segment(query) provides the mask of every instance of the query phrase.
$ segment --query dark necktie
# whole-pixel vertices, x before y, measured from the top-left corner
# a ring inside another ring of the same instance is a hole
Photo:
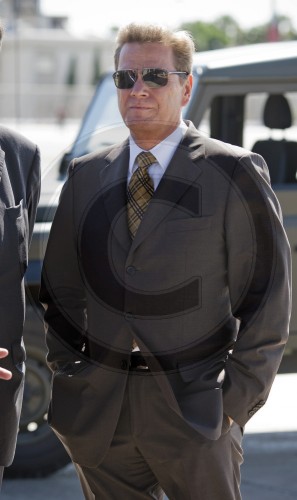
[[[153,182],[148,173],[148,167],[157,161],[153,154],[149,152],[142,152],[137,156],[136,161],[138,166],[132,176],[128,186],[127,195],[127,213],[129,230],[132,240],[134,237],[145,212],[145,211],[154,192]]]

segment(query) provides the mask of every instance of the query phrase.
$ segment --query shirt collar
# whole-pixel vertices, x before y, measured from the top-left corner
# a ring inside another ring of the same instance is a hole
[[[181,141],[188,127],[187,126],[184,121],[181,121],[178,127],[165,139],[154,147],[150,151],[156,158],[164,173],[178,145]],[[143,151],[135,142],[130,134],[129,140],[130,146],[129,175],[132,175],[136,167],[135,162],[137,155]]]

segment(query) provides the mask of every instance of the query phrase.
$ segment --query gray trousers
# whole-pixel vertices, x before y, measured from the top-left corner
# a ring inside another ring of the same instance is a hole
[[[209,440],[200,435],[190,427],[172,410],[168,407],[153,375],[132,372],[129,376],[125,397],[118,425],[110,448],[102,463],[96,468],[88,468],[75,464],[86,500],[134,500],[163,499],[165,493],[170,500],[240,500],[240,466],[242,462],[242,429],[235,423],[216,441]]]

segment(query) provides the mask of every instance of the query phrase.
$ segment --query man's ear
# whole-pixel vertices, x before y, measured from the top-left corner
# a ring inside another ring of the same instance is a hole
[[[183,100],[182,105],[184,106],[189,102],[191,95],[193,83],[193,75],[191,74],[189,75],[188,75],[187,79],[183,87]]]

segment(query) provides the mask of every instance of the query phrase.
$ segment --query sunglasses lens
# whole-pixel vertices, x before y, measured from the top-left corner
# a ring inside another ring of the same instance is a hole
[[[142,70],[142,77],[147,86],[151,88],[156,88],[165,86],[168,82],[168,71],[163,69],[155,68],[147,68]],[[117,88],[122,89],[131,89],[134,85],[137,80],[138,76],[138,72],[135,70],[118,70],[113,74],[114,82]]]
[[[150,68],[148,69],[144,69],[142,74],[143,80],[149,87],[154,88],[161,87],[166,85],[168,81],[168,72],[165,70],[160,69],[156,68]]]
[[[133,87],[137,79],[137,72],[136,72],[132,70],[121,70],[117,71],[113,74],[114,82],[117,88],[122,89],[128,89]]]

